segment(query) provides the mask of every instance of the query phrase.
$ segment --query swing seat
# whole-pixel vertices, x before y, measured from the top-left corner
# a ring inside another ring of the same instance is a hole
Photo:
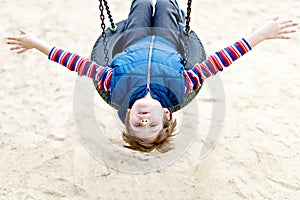
[[[119,53],[123,51],[123,47],[124,41],[123,35],[125,24],[125,20],[116,23],[117,27],[116,31],[112,31],[110,28],[106,29],[106,40],[107,44],[108,56],[109,61],[112,61],[114,56]],[[194,31],[191,29],[189,36],[188,52],[189,52],[187,59],[187,63],[184,69],[192,69],[193,65],[199,62],[206,60],[206,55],[204,47],[201,41]],[[105,55],[104,51],[103,38],[101,34],[96,41],[93,47],[91,55],[91,59],[99,65],[106,65]],[[185,104],[180,106],[174,106],[174,112],[180,109],[192,101],[201,89],[200,87],[199,89],[189,94],[185,95]],[[98,82],[94,80],[94,85],[98,93],[104,101],[116,109],[119,108],[113,105],[107,100],[109,93],[105,91],[100,90],[98,87]],[[184,46],[180,46],[178,51],[183,57],[184,53]],[[180,24],[180,32],[184,33],[185,28],[185,24]],[[183,33],[181,37],[186,37]]]
[[[121,21],[116,24],[117,28],[114,32],[110,28],[106,29],[106,38],[108,54],[109,61],[111,61],[115,55],[123,51],[123,33],[125,25],[125,20]],[[94,61],[99,65],[106,65],[104,50],[103,39],[102,35],[100,35],[93,47],[91,58]]]

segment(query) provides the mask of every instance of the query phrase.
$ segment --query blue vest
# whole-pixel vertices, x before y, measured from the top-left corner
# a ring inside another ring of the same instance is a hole
[[[113,60],[110,66],[113,68],[111,84],[111,92],[108,98],[112,105],[119,107],[118,114],[121,120],[124,121],[127,108],[128,110],[136,100],[142,98],[149,92],[150,92],[153,98],[159,101],[164,108],[169,108],[172,112],[175,106],[179,106],[184,104],[185,90],[185,83],[183,73],[184,72],[183,59],[172,44],[163,38],[158,36],[148,36],[133,44],[123,52],[116,55]]]

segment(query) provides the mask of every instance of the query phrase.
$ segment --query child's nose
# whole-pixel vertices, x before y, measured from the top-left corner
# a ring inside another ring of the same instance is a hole
[[[147,119],[142,119],[141,122],[142,125],[145,126],[149,123],[149,120]]]

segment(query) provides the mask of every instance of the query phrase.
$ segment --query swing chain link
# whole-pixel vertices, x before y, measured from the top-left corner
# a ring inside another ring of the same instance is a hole
[[[114,22],[113,21],[112,15],[111,14],[110,9],[106,0],[103,0],[107,13],[109,20],[111,24],[111,30],[115,30],[116,28],[116,26]]]
[[[184,66],[186,66],[189,53],[188,44],[189,46],[189,40],[190,28],[191,12],[191,8],[192,0],[188,0],[187,5],[187,14],[186,19],[185,32],[185,36],[184,53]]]
[[[106,30],[105,19],[104,10],[103,1],[101,0],[99,0],[100,5],[99,3],[100,16],[101,22],[102,34],[104,50],[106,66],[110,65],[109,64],[109,61],[107,45],[106,36],[106,32],[105,28]],[[104,1],[105,3],[105,0]]]

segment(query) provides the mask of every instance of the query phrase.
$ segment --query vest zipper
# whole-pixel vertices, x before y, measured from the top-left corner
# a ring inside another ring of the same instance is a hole
[[[150,43],[149,52],[148,61],[148,65],[147,80],[147,88],[150,92],[150,84],[151,72],[152,58],[153,52],[153,48],[154,44],[155,36],[152,36],[152,38]]]

